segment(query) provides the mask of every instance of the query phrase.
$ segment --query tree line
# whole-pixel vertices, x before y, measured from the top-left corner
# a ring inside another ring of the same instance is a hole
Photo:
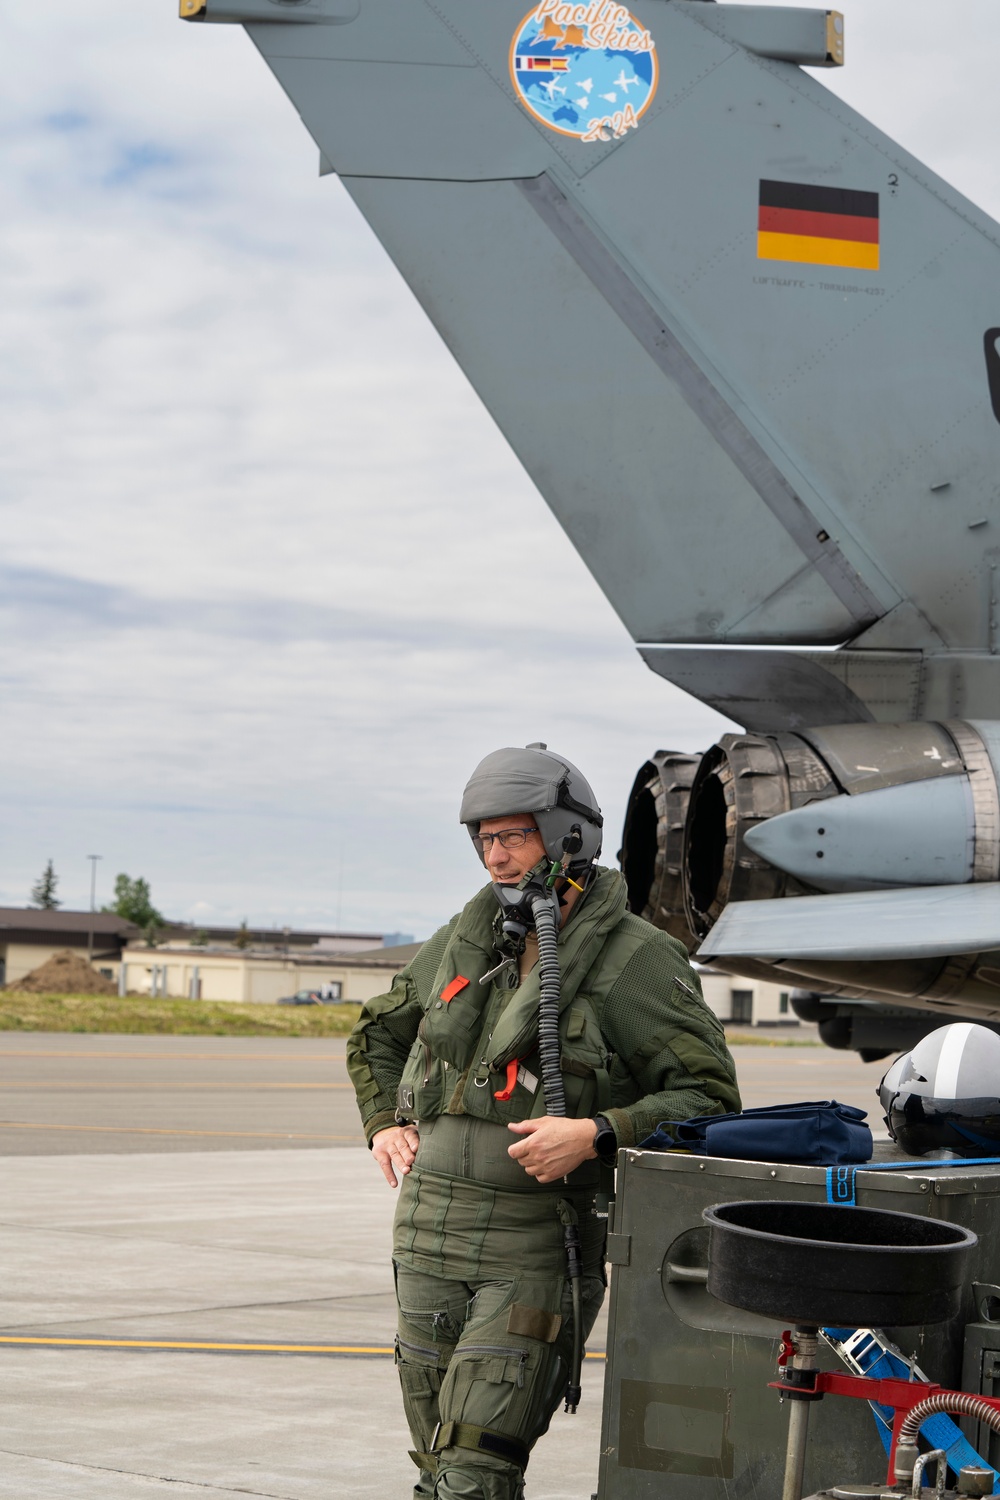
[[[152,902],[149,882],[141,877],[132,878],[125,872],[117,874],[114,886],[114,902],[101,908],[103,913],[116,915],[135,924],[148,932],[165,926],[165,919]],[[56,910],[63,904],[57,893],[59,878],[54,868],[54,862],[50,857],[42,873],[32,887],[29,904],[36,909]]]

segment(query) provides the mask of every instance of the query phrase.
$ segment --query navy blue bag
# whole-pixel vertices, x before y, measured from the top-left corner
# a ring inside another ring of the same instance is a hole
[[[706,1156],[801,1165],[859,1164],[870,1160],[873,1152],[872,1134],[866,1122],[866,1111],[832,1101],[796,1103],[751,1109],[738,1113],[697,1117],[683,1122],[665,1121],[639,1145],[644,1149],[679,1150]]]

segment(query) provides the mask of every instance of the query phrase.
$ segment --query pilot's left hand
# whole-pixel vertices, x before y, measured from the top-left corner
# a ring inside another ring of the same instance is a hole
[[[572,1172],[584,1161],[597,1156],[593,1145],[598,1128],[593,1118],[576,1119],[544,1116],[539,1118],[509,1124],[508,1129],[522,1138],[508,1148],[508,1155],[522,1166],[527,1174],[543,1184],[556,1181]]]

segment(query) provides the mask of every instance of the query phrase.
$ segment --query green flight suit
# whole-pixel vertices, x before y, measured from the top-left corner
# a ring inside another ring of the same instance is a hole
[[[585,1332],[589,1332],[604,1297],[604,1222],[594,1214],[600,1164],[586,1160],[564,1183],[540,1185],[509,1157],[507,1124],[546,1114],[537,1049],[538,966],[518,984],[515,966],[480,984],[499,958],[497,904],[488,886],[422,947],[385,994],[367,1002],[348,1044],[348,1064],[368,1138],[400,1120],[419,1123],[420,1144],[412,1170],[402,1181],[395,1220],[393,1258],[399,1307],[397,1362],[420,1475],[416,1500],[517,1500],[530,1447],[546,1429],[565,1384],[572,1338],[563,1235],[566,1217],[580,1221]],[[680,943],[627,911],[624,879],[615,871],[601,870],[558,934],[561,975],[560,1036],[568,1115],[578,1118],[604,1114],[622,1146],[634,1145],[663,1121],[739,1109],[735,1072],[720,1024],[701,999],[699,982]]]

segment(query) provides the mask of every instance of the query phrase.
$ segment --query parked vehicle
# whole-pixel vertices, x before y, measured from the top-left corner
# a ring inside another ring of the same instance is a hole
[[[339,1003],[342,999],[342,986],[340,982],[329,982],[316,989],[303,989],[298,991],[293,995],[279,998],[278,1005],[302,1005]]]

